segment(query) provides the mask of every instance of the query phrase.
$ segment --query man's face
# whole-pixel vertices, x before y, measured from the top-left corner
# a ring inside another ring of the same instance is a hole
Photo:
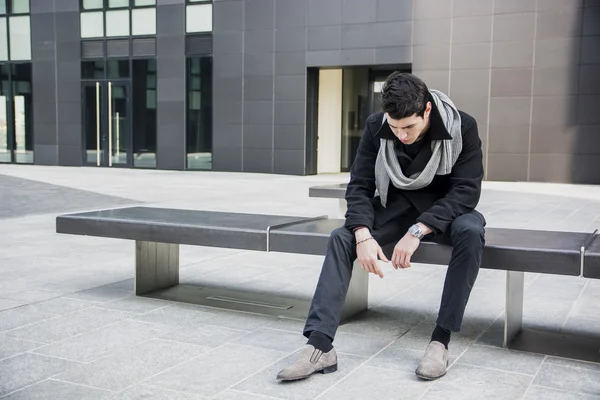
[[[395,136],[404,144],[409,145],[415,143],[425,132],[429,126],[429,120],[431,109],[431,102],[428,101],[423,117],[417,115],[417,114],[397,120],[392,118],[386,113],[387,122]]]

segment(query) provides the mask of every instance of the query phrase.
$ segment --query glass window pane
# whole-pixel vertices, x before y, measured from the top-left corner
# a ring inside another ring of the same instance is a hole
[[[0,162],[11,162],[11,151],[10,153],[8,126],[9,122],[8,105],[9,88],[8,83],[9,78],[8,74],[9,72],[7,63],[0,67],[0,78],[2,82],[0,86]]]
[[[6,4],[5,0],[0,0],[0,14],[6,14]]]
[[[85,38],[104,37],[104,23],[103,12],[85,12],[81,14],[80,18],[81,24],[81,38]]]
[[[14,64],[12,73],[14,102],[14,141],[15,161],[18,163],[33,163],[33,110],[32,87],[31,83],[32,77],[32,72],[31,63],[24,63],[22,64]]]
[[[133,158],[135,167],[143,167],[156,168],[157,117],[156,102],[156,90],[148,88],[148,82],[156,81],[156,59],[142,60],[132,60],[133,73],[132,78],[133,104]]]
[[[12,0],[12,13],[29,13],[29,0]]]
[[[129,71],[129,60],[108,60],[106,64],[107,64],[107,78],[111,79],[120,78],[127,78],[130,76]]]
[[[86,10],[98,9],[102,9],[103,7],[103,0],[83,0],[83,8]]]
[[[129,19],[129,10],[121,10],[117,11],[106,11],[106,37],[125,36],[130,36]]]
[[[156,4],[156,0],[135,0],[135,6],[151,6]]]
[[[191,2],[208,2],[212,0],[210,0],[188,0]]]
[[[101,61],[86,61],[82,62],[82,74],[81,72],[82,79],[104,79],[104,62],[100,60]]]
[[[156,8],[145,8],[143,9],[134,9],[132,12],[132,35],[156,35]]]
[[[30,28],[30,16],[21,16],[19,17],[10,17],[9,24],[10,33],[9,31],[10,47],[10,56],[11,60],[31,60],[31,51]]]
[[[197,169],[208,170],[212,169],[212,62],[210,57],[204,57],[200,58],[190,58],[187,62],[187,78],[188,84],[186,120],[186,141],[187,167],[190,169]],[[189,82],[199,79],[202,90],[196,90],[190,87]]]
[[[0,61],[4,61],[8,60],[8,47],[7,26],[7,22],[6,18],[0,18]]]
[[[129,6],[129,0],[109,0],[109,8],[130,7]]]
[[[187,6],[186,17],[186,32],[190,33],[193,32],[212,32],[212,4],[203,4],[201,5],[193,5]]]

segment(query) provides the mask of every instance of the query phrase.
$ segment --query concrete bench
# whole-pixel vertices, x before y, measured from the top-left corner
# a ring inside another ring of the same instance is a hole
[[[57,216],[56,229],[58,233],[136,240],[135,293],[151,297],[272,315],[304,319],[310,302],[274,296],[226,289],[179,285],[179,244],[301,254],[324,255],[330,233],[345,222],[341,219],[330,219],[326,216],[308,217],[231,213],[140,207],[115,209]],[[600,277],[600,240],[595,241],[596,233],[558,232],[487,228],[482,268],[507,271],[504,346],[508,347],[523,330],[522,320],[524,289],[524,272],[577,276]],[[368,274],[356,263],[342,315],[343,322],[368,308]],[[448,265],[452,247],[424,241],[411,260],[416,263]],[[394,245],[384,247],[386,254],[390,255]],[[525,338],[523,346],[527,347],[530,339]]]

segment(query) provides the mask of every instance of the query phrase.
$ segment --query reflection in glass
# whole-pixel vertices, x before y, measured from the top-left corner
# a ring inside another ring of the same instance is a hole
[[[212,32],[212,4],[200,4],[196,5],[190,5],[186,7],[186,32],[190,33],[195,32]]]
[[[130,32],[129,10],[121,10],[117,11],[106,11],[106,36],[108,37],[129,36]]]
[[[15,162],[20,163],[33,163],[33,116],[32,79],[32,70],[31,63],[25,63],[23,64],[14,64],[12,67],[13,104],[14,120],[14,144]]]
[[[83,7],[85,10],[98,9],[102,9],[103,7],[103,0],[83,0]]]
[[[109,5],[108,3],[109,8],[115,8],[124,7],[128,7],[129,5],[129,0],[109,0]]]
[[[113,83],[109,82],[110,100],[109,110],[110,114],[110,121],[111,125],[109,134],[111,135],[109,142],[110,149],[111,165],[122,165],[127,163],[127,157],[129,145],[129,125],[128,102],[128,88],[125,84]]]
[[[133,69],[132,79],[133,115],[133,163],[135,167],[156,168],[156,163],[157,110],[156,94],[157,86],[157,76],[156,59],[151,59],[145,60],[141,59],[132,61]]]
[[[197,169],[208,170],[212,169],[212,60],[209,56],[200,58],[191,58],[187,60],[187,112],[186,133],[187,167],[190,169]]]
[[[143,9],[132,10],[132,35],[152,35],[156,34],[156,8],[143,8]]]
[[[31,49],[30,26],[30,17],[28,16],[10,17],[10,32],[9,36],[10,40],[10,54],[11,60],[31,60]]]
[[[6,0],[0,0],[0,14],[6,14]]]
[[[129,60],[107,60],[106,64],[107,72],[107,78],[111,79],[126,78],[130,77],[129,64]]]
[[[19,13],[29,13],[29,0],[12,0],[12,13],[16,14]]]
[[[100,141],[101,137],[100,112],[101,90],[100,83],[85,85],[83,91],[84,113],[83,117],[84,119],[83,124],[85,132],[86,154],[86,163],[100,166],[102,163],[103,154]]]
[[[0,162],[11,162],[11,155],[9,149],[8,124],[7,103],[8,99],[3,92],[0,96]]]
[[[104,37],[104,14],[101,10],[100,12],[85,12],[81,13],[80,18],[81,34],[81,38],[85,38]]]
[[[368,68],[348,68],[343,70],[342,107],[342,143],[341,171],[345,173],[349,171],[356,156],[358,147],[362,134],[362,130],[364,126],[363,121],[366,117],[368,104],[368,87],[369,73]]]
[[[104,79],[104,61],[100,60],[101,61],[82,61],[82,79]]]
[[[156,4],[156,0],[135,0],[135,6],[151,6]]]
[[[8,60],[8,45],[7,26],[7,22],[6,18],[0,18],[0,61],[4,61]]]

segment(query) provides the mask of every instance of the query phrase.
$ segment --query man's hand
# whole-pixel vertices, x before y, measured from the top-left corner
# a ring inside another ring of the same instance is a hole
[[[381,278],[383,278],[383,274],[378,264],[378,257],[385,262],[389,262],[376,240],[372,238],[368,229],[369,228],[362,228],[355,231],[355,235],[357,243],[356,247],[357,257],[361,266],[365,271],[376,274]]]
[[[406,233],[404,237],[398,242],[394,248],[392,259],[392,264],[395,269],[402,268],[411,268],[410,260],[412,256],[419,246],[420,244],[420,240],[409,233]]]

